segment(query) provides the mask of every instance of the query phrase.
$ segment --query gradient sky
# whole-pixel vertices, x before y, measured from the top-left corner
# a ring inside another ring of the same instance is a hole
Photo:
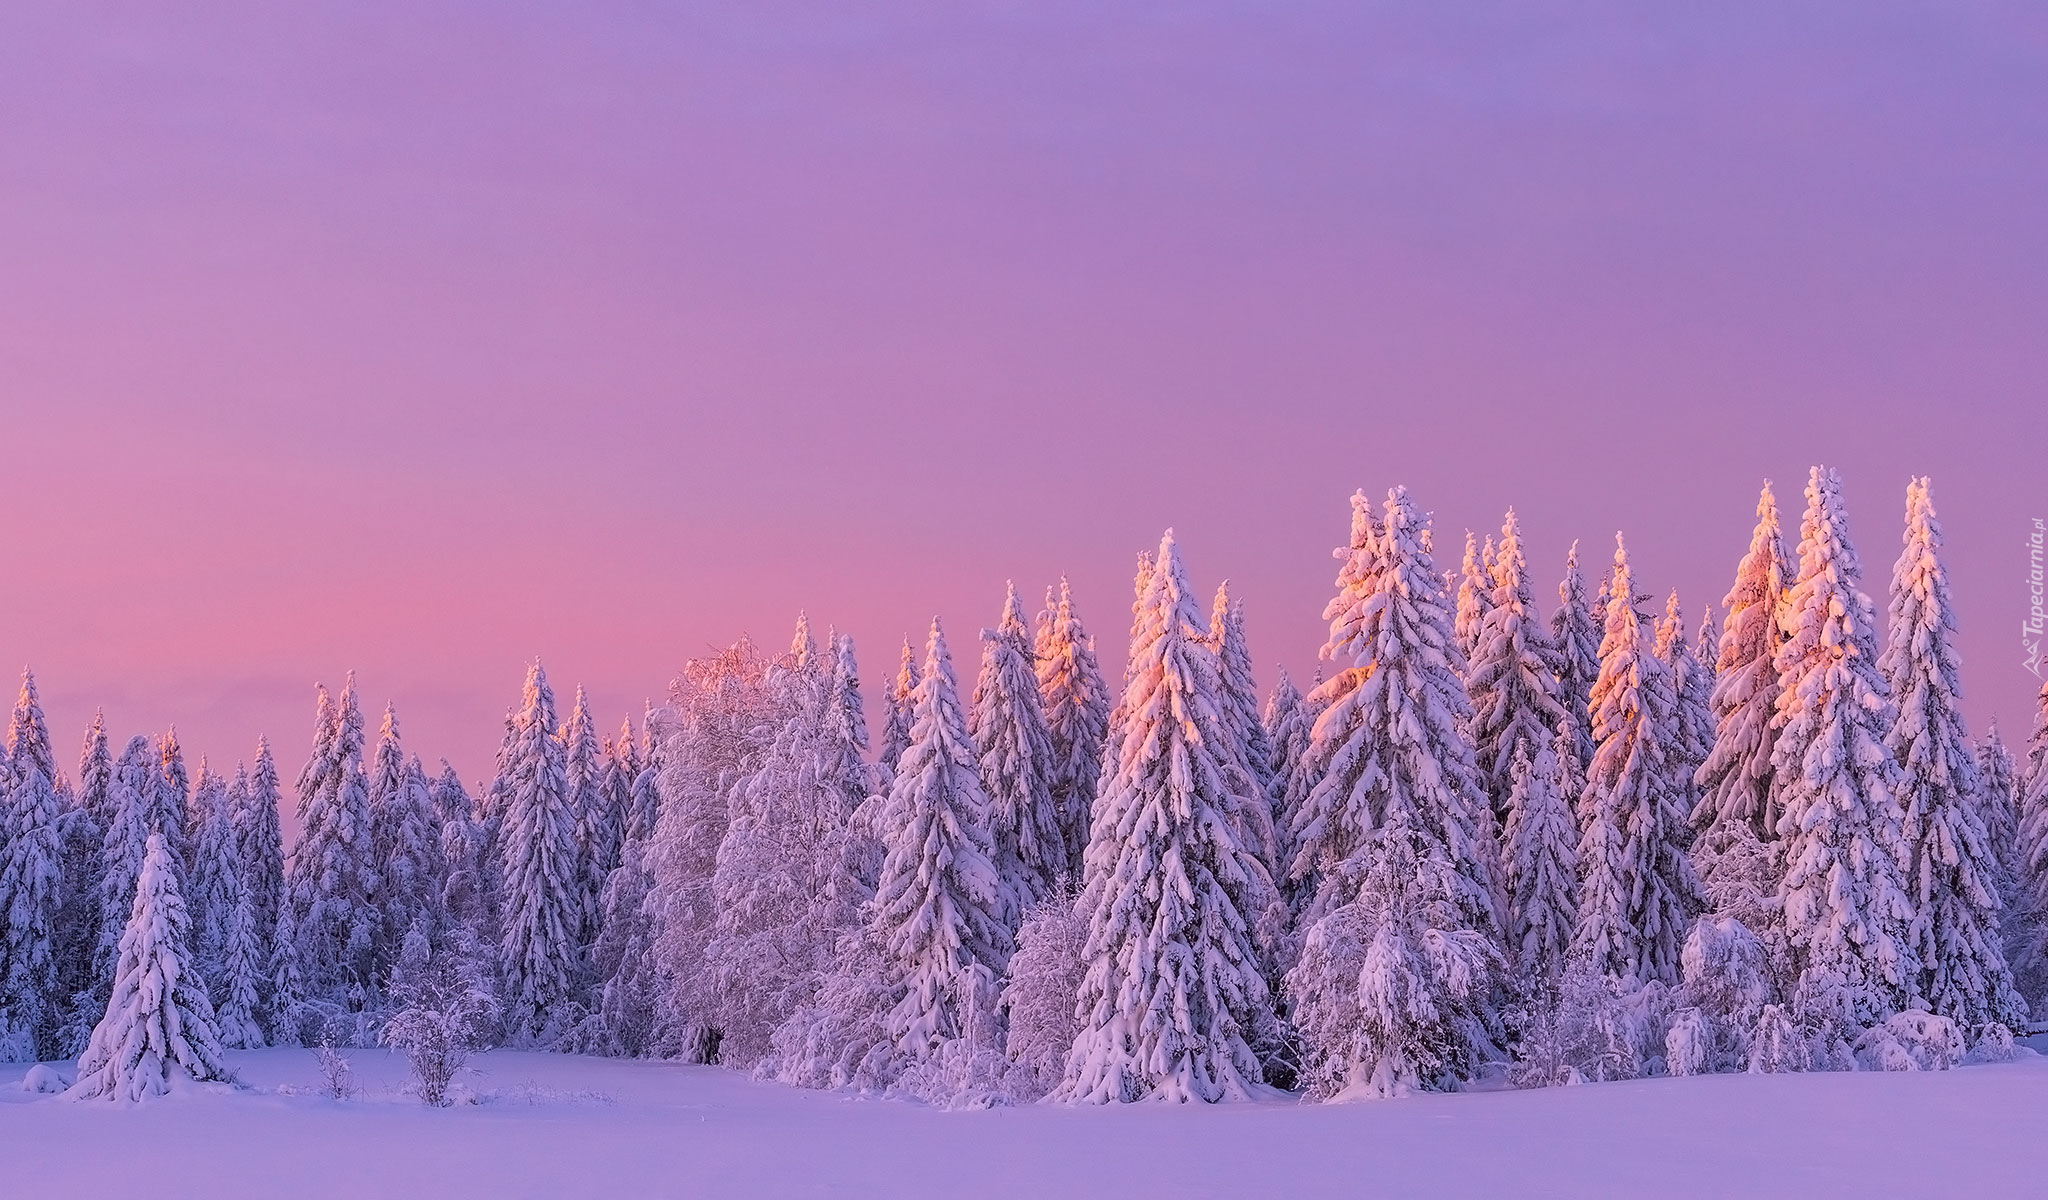
[[[1032,595],[1064,570],[1116,670],[1133,556],[1174,525],[1199,588],[1229,576],[1247,604],[1259,670],[1312,671],[1351,489],[1405,482],[1435,515],[1445,551],[1518,505],[1547,609],[1567,543],[1584,538],[1594,574],[1622,528],[1645,585],[1719,603],[1769,476],[1794,523],[1809,463],[1839,466],[1873,595],[1888,581],[1909,473],[1931,473],[1962,622],[1969,714],[2023,735],[2038,682],[2019,667],[2027,529],[2048,511],[2048,9],[2028,3],[739,5],[313,0],[292,4],[7,4],[0,17],[0,662],[34,664],[67,766],[96,703],[120,737],[177,723],[188,752],[231,765],[267,730],[289,779],[309,744],[313,683],[357,668],[369,707],[397,700],[410,749],[482,776],[527,659],[541,654],[562,694],[588,683],[607,730],[663,687],[683,658],[745,631],[781,645],[799,607],[856,635],[871,690],[893,672],[898,638],[943,613],[964,675],[1012,577]]]

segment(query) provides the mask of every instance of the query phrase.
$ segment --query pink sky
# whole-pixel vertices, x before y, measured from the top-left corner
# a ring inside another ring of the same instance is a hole
[[[540,653],[563,696],[586,682],[609,730],[693,653],[745,631],[779,645],[799,607],[856,635],[871,688],[893,672],[897,639],[943,613],[963,660],[1013,577],[1031,595],[1064,570],[1116,670],[1133,556],[1172,524],[1201,588],[1227,575],[1247,602],[1260,674],[1312,671],[1349,491],[1405,482],[1436,515],[1444,549],[1518,505],[1547,607],[1566,544],[1584,538],[1594,572],[1622,528],[1646,586],[1719,602],[1768,475],[1794,521],[1808,464],[1840,466],[1873,595],[1888,581],[1909,473],[1931,474],[1964,631],[1969,713],[2023,737],[2037,681],[2020,668],[2027,530],[2048,508],[2041,387],[2048,364],[2048,20],[2034,4],[1490,5],[920,5],[682,8],[425,1],[409,4],[9,5],[0,21],[0,467],[0,662],[34,664],[67,765],[96,703],[118,737],[176,722],[189,753],[229,764],[268,731],[289,779],[309,740],[313,683],[358,669],[369,707],[397,700],[410,749],[481,776],[527,659]]]

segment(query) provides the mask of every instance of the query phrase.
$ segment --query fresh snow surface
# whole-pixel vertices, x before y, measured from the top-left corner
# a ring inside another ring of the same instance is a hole
[[[246,1090],[180,1093],[138,1106],[69,1101],[22,1090],[28,1065],[0,1065],[0,1164],[45,1196],[170,1195],[328,1197],[377,1195],[522,1196],[942,1197],[1555,1196],[2014,1196],[2048,1194],[2048,1178],[2025,1156],[2048,1098],[2048,1057],[1929,1073],[1725,1075],[1333,1104],[1278,1100],[1224,1105],[1038,1106],[967,1113],[783,1087],[719,1068],[508,1051],[481,1054],[457,1085],[479,1102],[430,1111],[402,1093],[403,1063],[386,1050],[349,1050],[360,1095],[349,1102],[324,1098],[312,1051],[274,1048],[226,1055]]]

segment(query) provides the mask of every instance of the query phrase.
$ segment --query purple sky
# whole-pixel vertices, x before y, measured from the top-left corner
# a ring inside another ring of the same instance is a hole
[[[2048,26],[2038,4],[1615,5],[1093,4],[736,6],[322,1],[288,5],[10,4],[0,20],[0,477],[6,484],[0,661],[35,665],[66,765],[95,703],[120,737],[177,722],[187,749],[230,764],[267,730],[289,779],[306,753],[313,682],[358,669],[369,706],[397,700],[411,750],[482,775],[527,659],[540,653],[563,696],[586,682],[609,730],[691,654],[745,631],[780,645],[798,608],[856,634],[871,689],[893,672],[897,639],[943,613],[964,673],[1011,577],[1032,596],[1062,570],[1117,669],[1133,555],[1173,524],[1200,588],[1228,575],[1247,603],[1260,673],[1312,670],[1350,490],[1405,482],[1436,516],[1445,551],[1518,505],[1547,608],[1567,542],[1584,538],[1595,573],[1621,527],[1646,586],[1718,603],[1747,537],[1758,482],[1773,477],[1794,524],[1808,463],[1840,466],[1873,595],[1888,581],[1909,473],[1931,473],[1962,620],[1969,713],[2023,735],[2037,681],[2019,667],[2027,529],[2048,510],[2041,389],[2048,367]]]

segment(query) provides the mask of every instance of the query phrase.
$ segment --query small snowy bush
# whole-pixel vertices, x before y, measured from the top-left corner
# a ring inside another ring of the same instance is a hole
[[[1085,967],[1083,956],[1088,930],[1087,920],[1076,911],[1072,888],[1061,888],[1031,910],[1017,936],[1017,949],[1010,962],[1010,977],[1000,1001],[1008,1016],[1007,1057],[1016,1065],[1017,1083],[1034,1098],[1050,1093],[1062,1080],[1067,1055],[1079,1028],[1075,1009]]]
[[[1674,993],[1658,981],[1639,986],[1627,979],[1606,975],[1581,956],[1573,958],[1554,990],[1542,992],[1530,1003],[1517,1059],[1508,1075],[1516,1087],[1541,1087],[1628,1079],[1663,1073]]]
[[[1715,1033],[1712,1021],[1697,1008],[1688,1008],[1677,1014],[1665,1038],[1665,1059],[1667,1073],[1674,1076],[1698,1075],[1712,1072],[1715,1068]]]
[[[1955,1023],[1948,1018],[1915,1009],[1895,1014],[1882,1023],[1864,1032],[1854,1046],[1858,1065],[1866,1069],[1891,1071],[1946,1070],[1962,1064],[1964,1053],[1963,1037]]]
[[[1697,1046],[1687,1044],[1687,1052],[1701,1055],[1696,1065],[1688,1057],[1688,1070],[1680,1070],[1673,1052],[1667,1048],[1667,1066],[1672,1075],[1744,1070],[1749,1058],[1751,1037],[1765,1006],[1775,998],[1776,990],[1766,949],[1744,924],[1730,917],[1699,919],[1688,934],[1681,956],[1683,982],[1677,1000],[1690,1005],[1680,1016],[1687,1026],[1682,1035],[1676,1022],[1667,1036],[1667,1047],[1673,1046],[1672,1038],[1699,1039]]]
[[[340,1100],[352,1099],[357,1093],[357,1087],[350,1062],[340,1051],[331,1037],[323,1037],[314,1051],[322,1076],[322,1092],[331,1099]]]
[[[71,1086],[71,1081],[63,1076],[59,1071],[47,1064],[38,1063],[30,1066],[24,1076],[20,1087],[25,1093],[53,1095],[62,1093]]]
[[[383,1043],[404,1051],[419,1099],[428,1106],[445,1106],[448,1086],[480,1043],[480,1035],[497,1016],[498,1006],[471,940],[458,937],[437,953],[431,950],[425,930],[417,924],[408,935],[389,991],[397,1010],[385,1020],[380,1033]]]
[[[1985,1026],[1965,1057],[1965,1062],[1972,1063],[2005,1062],[2016,1058],[2026,1051],[2016,1045],[2011,1029],[2002,1024],[1994,1022]]]
[[[1808,1034],[1795,1023],[1784,1006],[1776,1004],[1765,1005],[1751,1036],[1747,1068],[1749,1073],[1779,1073],[1802,1072],[1811,1068],[1811,1055]]]

